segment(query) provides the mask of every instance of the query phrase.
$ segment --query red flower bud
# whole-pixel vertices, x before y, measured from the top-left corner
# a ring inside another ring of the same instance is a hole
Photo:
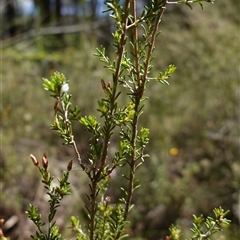
[[[59,107],[59,101],[57,100],[54,105],[54,110],[56,113],[56,111]]]
[[[40,164],[36,158],[33,154],[30,154],[30,157],[34,165],[39,168],[40,166]]]
[[[0,237],[4,237],[4,235],[2,229],[0,228]],[[2,239],[2,238],[1,239]],[[4,239],[4,238],[3,238]]]
[[[101,78],[101,83],[103,91],[104,90],[106,90],[106,88],[107,88],[104,80],[102,79]]]
[[[1,229],[4,223],[4,219],[0,219],[0,237],[4,237],[4,235],[2,229]]]
[[[5,221],[4,219],[0,219],[0,229],[2,227]]]
[[[42,157],[42,164],[44,169],[46,170],[48,167],[48,162],[47,157],[45,152]]]
[[[71,171],[73,162],[73,160],[71,159],[68,164],[67,166],[67,170],[70,171]]]
[[[107,87],[110,88],[111,88],[111,82],[108,82]]]

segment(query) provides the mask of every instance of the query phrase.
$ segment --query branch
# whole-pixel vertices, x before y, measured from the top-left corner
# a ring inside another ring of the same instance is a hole
[[[166,1],[166,4],[191,4],[203,2],[208,2],[213,4],[215,0],[181,0],[177,1]]]
[[[109,41],[109,39],[106,35],[101,33],[100,31],[95,31],[98,30],[102,26],[103,22],[99,21],[91,24],[92,25],[86,24],[79,24],[73,25],[63,26],[45,27],[37,29],[32,29],[27,32],[17,35],[11,38],[5,39],[7,40],[2,40],[1,43],[2,48],[6,48],[19,43],[20,42],[25,41],[31,38],[35,38],[40,36],[51,35],[64,34],[68,34],[80,32],[86,32],[93,33],[104,39]]]

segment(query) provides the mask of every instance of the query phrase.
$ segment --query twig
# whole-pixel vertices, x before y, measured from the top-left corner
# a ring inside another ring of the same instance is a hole
[[[96,32],[97,28],[99,30],[103,23],[101,21],[97,21],[90,25],[88,24],[79,24],[73,25],[63,26],[45,27],[37,29],[32,29],[27,32],[17,35],[9,39],[3,40],[2,39],[1,44],[2,48],[6,48],[10,46],[18,44],[20,42],[28,40],[30,38],[35,38],[41,36],[49,35],[66,34],[74,33],[79,32],[91,32],[98,35],[102,38],[109,41],[109,37],[108,39],[105,34],[101,34],[100,32]]]

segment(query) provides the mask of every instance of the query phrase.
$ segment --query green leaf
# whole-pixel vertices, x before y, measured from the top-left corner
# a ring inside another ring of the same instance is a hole
[[[98,130],[99,132],[100,125],[97,121],[95,116],[89,115],[90,116],[81,117],[79,121],[80,123],[86,127],[87,131],[91,132],[95,132],[95,134]]]
[[[142,142],[146,144],[147,142],[148,144],[150,131],[148,128],[141,128],[140,133],[140,137]]]
[[[60,95],[62,86],[69,81],[66,80],[66,79],[65,75],[61,73],[57,72],[55,72],[50,78],[50,79],[43,78],[43,86],[46,91],[49,91],[55,93],[55,95]]]

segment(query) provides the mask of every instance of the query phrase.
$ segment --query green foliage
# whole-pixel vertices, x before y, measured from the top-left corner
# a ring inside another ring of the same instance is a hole
[[[199,239],[200,240],[205,239],[210,240],[210,236],[215,233],[221,231],[222,231],[222,224],[226,224],[229,225],[231,221],[224,217],[229,213],[229,209],[228,211],[224,211],[220,206],[219,208],[215,208],[213,211],[215,216],[215,219],[208,217],[205,219],[202,215],[199,217],[193,216],[193,226],[194,226],[191,230],[194,234],[194,235],[191,239],[191,240],[195,239]],[[203,223],[205,227],[206,228],[205,233],[202,227]]]
[[[67,167],[67,171],[63,171],[62,177],[58,179],[58,185],[54,186],[54,177],[50,175],[50,173],[48,170],[48,160],[46,154],[43,155],[42,160],[42,168],[39,162],[34,155],[31,154],[30,156],[34,165],[38,168],[40,173],[42,177],[42,182],[46,190],[46,194],[49,195],[49,211],[47,225],[47,229],[46,234],[42,227],[47,224],[42,219],[42,217],[39,211],[38,207],[34,207],[31,203],[29,208],[26,212],[29,218],[36,226],[38,230],[35,236],[31,236],[32,239],[39,240],[49,240],[47,239],[56,240],[62,240],[63,238],[59,231],[59,227],[55,225],[56,221],[55,222],[55,217],[58,207],[60,207],[63,197],[71,194],[70,185],[68,181],[69,173],[72,167],[72,161],[71,159]]]
[[[180,229],[176,226],[175,225],[171,225],[169,229],[170,233],[170,239],[173,240],[180,240],[182,235],[182,233]]]
[[[68,90],[67,87],[65,91],[62,90],[64,90],[64,86],[68,86],[66,85],[68,81],[67,81],[65,76],[63,74],[56,72],[55,72],[53,76],[49,79],[51,80],[45,79],[43,79],[43,85],[45,90],[53,92],[56,95],[52,95],[56,98],[60,97],[58,96],[60,95]]]
[[[236,239],[238,235],[237,221],[234,217],[234,210],[237,206],[237,192],[239,188],[238,139],[239,132],[237,120],[238,98],[238,89],[237,58],[234,57],[238,49],[237,41],[232,40],[237,37],[237,26],[233,20],[239,15],[229,2],[218,0],[215,6],[206,7],[204,12],[198,6],[193,12],[183,6],[176,7],[169,6],[161,24],[163,32],[156,43],[155,58],[152,63],[153,67],[151,76],[158,76],[160,70],[166,68],[173,62],[178,68],[171,78],[172,87],[165,87],[150,80],[145,96],[150,96],[149,100],[144,102],[144,113],[139,124],[150,127],[150,143],[146,148],[151,157],[145,160],[146,164],[136,172],[142,186],[135,192],[133,200],[134,207],[130,215],[131,227],[131,238],[138,239],[163,238],[165,229],[175,220],[182,230],[184,236],[190,236],[186,231],[190,226],[189,220],[192,213],[207,216],[212,208],[220,205],[227,209],[231,209],[229,216],[234,222],[223,233],[212,235],[211,239]],[[2,151],[6,160],[0,174],[3,179],[3,191],[0,197],[5,209],[8,205],[18,214],[26,209],[22,202],[36,202],[43,217],[48,208],[41,206],[44,202],[37,193],[39,189],[36,180],[38,176],[32,170],[32,166],[28,164],[26,155],[32,150],[37,156],[47,150],[52,159],[53,172],[57,177],[62,168],[62,156],[75,157],[70,148],[61,147],[61,139],[56,138],[56,132],[48,131],[47,122],[53,117],[52,104],[41,89],[39,76],[47,76],[52,73],[53,66],[65,73],[71,81],[71,101],[80,107],[82,116],[99,116],[94,109],[101,108],[97,104],[103,94],[99,84],[100,77],[106,80],[106,86],[110,78],[100,67],[92,56],[94,42],[88,38],[81,38],[81,42],[87,50],[69,47],[58,52],[37,52],[34,43],[27,48],[20,48],[21,42],[16,47],[3,51],[3,72],[4,76],[2,97],[3,101],[2,118],[3,146]],[[69,232],[67,220],[73,209],[75,214],[79,214],[79,220],[83,229],[87,221],[81,211],[83,202],[74,195],[66,198],[67,204],[59,208],[61,232],[69,238],[74,238]],[[84,200],[88,185],[84,176],[77,165],[70,175],[73,179],[73,191],[79,191],[79,194]],[[82,127],[75,120],[73,127],[79,150],[85,154],[88,148],[88,133],[84,133]],[[121,173],[126,173],[126,168],[122,168],[122,172],[112,174],[109,194],[112,198],[113,206],[120,186],[125,183],[121,178]],[[128,142],[116,141],[116,131],[110,146],[110,159],[115,156],[113,150],[123,145],[123,151],[131,151],[126,148]],[[147,217],[152,211],[157,213],[158,206],[166,205],[167,218],[163,219],[166,224],[160,221],[166,215],[161,213],[152,220]],[[124,101],[117,107],[124,111],[125,103]],[[223,126],[223,135],[215,135]],[[122,92],[118,99],[125,99]],[[32,226],[27,224],[24,228],[28,229]],[[163,228],[160,234],[158,225]],[[28,183],[29,189],[24,188]],[[29,44],[27,39],[24,43]]]
[[[202,240],[207,239],[205,240],[210,240],[210,236],[211,236],[215,233],[222,231],[222,226],[225,225],[229,225],[231,221],[224,217],[229,213],[229,211],[225,211],[220,207],[213,210],[214,214],[214,218],[210,217],[204,218],[203,215],[202,215],[198,217],[194,215],[193,216],[193,228],[190,230],[192,231],[194,235],[190,238],[187,240]],[[181,231],[177,226],[171,225],[170,229],[169,227],[170,233],[170,239],[173,240],[180,240],[182,235]]]
[[[150,1],[149,5],[145,7],[141,15],[137,18],[136,9],[136,1],[126,1],[122,7],[118,1],[107,1],[106,5],[114,20],[116,29],[113,35],[115,52],[116,56],[114,60],[107,56],[104,48],[98,48],[96,55],[109,71],[112,77],[111,82],[107,83],[102,78],[101,85],[105,97],[98,101],[100,116],[103,120],[102,124],[92,115],[79,117],[80,111],[77,107],[72,108],[71,96],[68,92],[69,84],[64,75],[57,72],[49,79],[43,79],[44,89],[53,93],[52,97],[56,100],[54,107],[54,122],[51,128],[57,131],[62,139],[64,144],[69,145],[74,149],[79,165],[86,174],[89,180],[89,194],[87,194],[88,203],[85,205],[89,222],[86,226],[82,227],[76,217],[71,217],[72,227],[78,239],[89,240],[98,239],[122,239],[128,237],[126,230],[128,223],[128,215],[133,206],[132,201],[134,191],[140,187],[139,181],[136,177],[136,171],[142,164],[147,156],[145,149],[149,141],[149,129],[139,127],[139,119],[143,112],[144,104],[146,100],[145,91],[149,82],[153,80],[168,84],[167,80],[176,69],[171,63],[164,72],[160,72],[156,77],[149,77],[153,67],[152,63],[156,37],[159,35],[158,28],[168,1]],[[44,224],[37,208],[31,205],[27,214],[37,227],[36,237],[32,236],[33,239],[62,239],[54,220],[55,215],[62,199],[66,195],[71,194],[69,186],[68,177],[72,162],[67,167],[68,171],[63,173],[63,177],[59,180],[59,187],[52,187],[53,179],[48,171],[48,163],[45,153],[42,159],[42,169],[35,157],[30,155],[34,165],[38,167],[43,179],[46,191],[50,198],[49,202],[48,233],[44,234],[41,228]],[[206,219],[194,217],[193,240],[197,237],[207,237],[221,229],[220,223],[229,221],[224,218],[226,214],[222,209],[215,209],[214,212],[217,219],[215,223],[211,217]],[[120,187],[124,195],[113,205],[107,193],[110,177],[113,171],[122,167],[127,169],[123,176],[127,184]],[[89,141],[88,163],[83,162],[74,137],[73,120],[77,120],[91,135]],[[120,149],[115,152],[114,157],[110,158],[109,147],[113,136],[117,137]],[[124,87],[129,100],[123,108],[119,107],[119,98]],[[173,225],[170,229],[173,240],[179,239],[181,233]],[[204,222],[208,232],[203,234],[201,226]],[[196,2],[201,3],[201,1],[185,1],[180,3],[188,4]],[[138,32],[141,28],[143,32],[141,38]],[[132,38],[128,38],[129,33]],[[131,50],[126,51],[127,47]]]
[[[214,0],[203,0],[205,1],[197,0],[181,0],[176,3],[181,4],[185,4],[191,9],[193,9],[192,4],[193,3],[199,3],[199,4],[203,10],[203,6],[202,2],[204,2],[204,1],[209,3],[213,3],[212,4],[216,1]]]

